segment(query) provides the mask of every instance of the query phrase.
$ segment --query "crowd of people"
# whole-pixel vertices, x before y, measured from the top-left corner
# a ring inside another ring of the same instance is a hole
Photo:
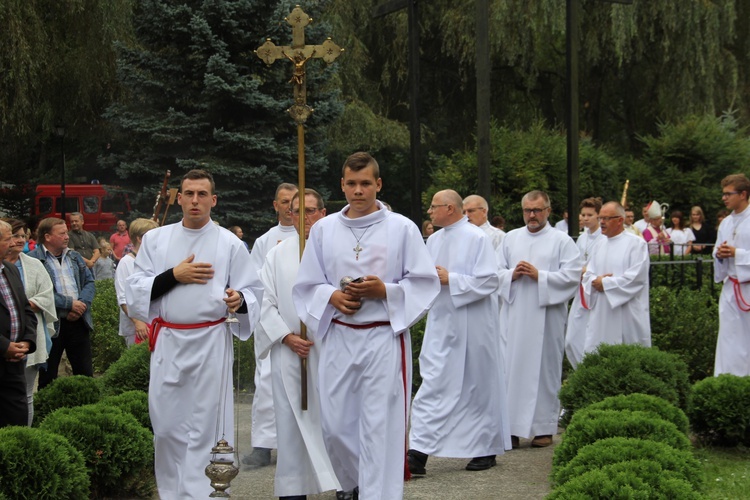
[[[220,228],[210,217],[218,199],[211,173],[192,169],[182,178],[178,200],[184,218],[163,228],[151,219],[122,220],[107,241],[85,231],[82,214],[70,213],[70,227],[58,217],[41,220],[32,242],[25,223],[11,218],[0,222],[0,329],[0,425],[32,425],[34,384],[42,388],[54,380],[65,352],[75,374],[92,376],[91,311],[96,279],[114,279],[120,314],[120,333],[128,346],[147,341],[152,354],[148,405],[154,433],[156,479],[161,499],[206,498],[212,490],[202,471],[220,430],[231,445],[234,413],[231,388],[232,334],[245,341],[254,333],[256,367],[252,422],[252,453],[241,459],[249,468],[269,465],[273,448],[277,450],[275,495],[292,500],[335,489],[337,499],[394,499],[403,497],[403,480],[411,475],[426,475],[429,456],[467,458],[466,471],[483,471],[496,465],[497,457],[514,448],[550,446],[557,431],[563,356],[575,367],[601,344],[633,343],[650,346],[648,275],[651,254],[713,254],[717,281],[725,282],[719,303],[720,323],[715,372],[750,376],[749,310],[744,294],[750,279],[749,179],[740,173],[722,181],[722,198],[728,210],[716,236],[699,207],[692,207],[688,222],[679,211],[670,212],[670,228],[664,228],[662,207],[655,201],[643,207],[643,220],[618,202],[587,198],[580,203],[580,235],[575,242],[567,233],[567,217],[554,226],[549,222],[552,201],[544,191],[528,191],[519,202],[525,226],[505,232],[503,217],[490,217],[487,200],[473,193],[463,198],[450,188],[434,194],[421,229],[378,199],[383,183],[377,161],[367,153],[354,153],[342,166],[341,189],[348,203],[339,213],[327,215],[324,198],[312,188],[300,193],[294,184],[280,184],[272,201],[278,223],[256,241],[250,252],[240,227]],[[411,401],[412,358],[409,328],[427,315],[419,362],[422,385]],[[300,231],[303,222],[305,247],[300,261]],[[300,365],[308,372],[304,398]],[[238,318],[235,328],[225,318]]]

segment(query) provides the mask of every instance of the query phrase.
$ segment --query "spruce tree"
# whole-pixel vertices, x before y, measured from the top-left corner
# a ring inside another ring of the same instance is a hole
[[[278,46],[291,43],[291,28],[283,19],[294,7],[294,2],[266,0],[187,0],[179,2],[164,0],[144,0],[136,3],[133,19],[136,43],[119,45],[118,67],[120,82],[126,90],[124,99],[109,108],[105,116],[115,126],[116,136],[109,154],[100,158],[101,165],[116,169],[123,186],[130,191],[142,215],[150,216],[153,204],[167,169],[172,171],[171,187],[179,187],[179,177],[192,168],[204,168],[215,177],[219,199],[213,217],[224,226],[238,224],[257,235],[275,223],[275,216],[271,204],[278,183],[297,181],[297,128],[285,111],[292,103],[292,88],[288,81],[293,69],[288,61],[279,61],[268,68],[253,52],[269,36]],[[319,59],[307,65],[308,102],[315,110],[306,127],[307,184],[314,188],[327,169],[325,158],[325,128],[340,112],[342,105],[327,84],[335,73],[335,65],[328,67]],[[321,44],[329,34],[325,26],[314,23],[306,27],[306,43]],[[302,7],[315,20],[326,1],[312,1]],[[170,221],[179,220],[179,209],[171,208]]]

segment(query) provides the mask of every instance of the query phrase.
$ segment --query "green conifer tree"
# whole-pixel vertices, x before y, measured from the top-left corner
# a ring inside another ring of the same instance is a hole
[[[123,185],[132,192],[138,209],[148,216],[166,170],[171,169],[173,177],[169,187],[177,187],[179,178],[191,168],[203,168],[214,174],[219,200],[213,217],[225,226],[240,224],[257,234],[263,232],[275,222],[271,202],[278,182],[297,182],[297,128],[285,111],[292,104],[291,64],[281,60],[269,68],[252,52],[269,36],[280,46],[291,43],[291,28],[283,19],[294,7],[293,2],[254,0],[187,0],[180,2],[161,0],[144,0],[136,4],[133,19],[136,43],[119,45],[119,76],[126,97],[108,109],[105,116],[114,126],[117,134],[109,154],[100,158],[101,166],[116,169]],[[306,152],[308,184],[314,187],[327,169],[325,158],[325,128],[342,110],[336,92],[325,85],[335,73],[335,67],[316,60],[307,66],[308,102],[316,109],[306,126]],[[313,23],[305,29],[307,44],[319,44],[329,35],[326,26]],[[305,11],[315,19],[326,1],[312,1],[305,5]],[[171,220],[179,219],[179,210],[171,209]]]

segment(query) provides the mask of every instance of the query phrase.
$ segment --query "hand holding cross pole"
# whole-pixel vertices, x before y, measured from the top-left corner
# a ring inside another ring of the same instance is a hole
[[[305,183],[304,124],[314,110],[306,102],[306,75],[305,64],[312,59],[323,59],[327,64],[332,62],[345,50],[336,44],[329,38],[319,45],[305,45],[304,28],[312,22],[311,18],[297,5],[285,19],[292,27],[292,43],[288,46],[277,46],[269,38],[255,51],[256,55],[268,65],[272,64],[278,59],[286,58],[294,64],[292,76],[288,83],[293,83],[294,103],[287,111],[297,124],[298,136],[298,188],[300,193],[299,200],[299,209],[301,214],[305,213],[304,199]],[[301,359],[301,390],[302,410],[307,410],[307,359]],[[304,249],[305,241],[305,219],[303,215],[300,219],[299,233],[300,237],[300,259]],[[300,324],[300,338],[307,340],[305,324]]]

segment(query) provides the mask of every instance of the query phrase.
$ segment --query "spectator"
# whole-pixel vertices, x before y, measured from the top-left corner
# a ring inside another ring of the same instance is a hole
[[[112,255],[113,249],[109,242],[104,238],[98,239],[100,254],[100,258],[95,263],[92,272],[95,280],[112,279],[114,278],[115,267],[115,263],[112,259]]]
[[[722,209],[717,212],[717,218],[716,227],[717,231],[718,229],[721,224],[721,223],[730,213],[727,209]]]
[[[2,219],[12,226],[12,240],[6,260],[18,268],[29,305],[34,312],[37,320],[35,343],[37,347],[36,351],[27,355],[25,366],[26,390],[26,397],[28,409],[28,425],[31,426],[33,421],[33,396],[39,370],[47,361],[50,346],[52,342],[51,337],[55,330],[54,323],[58,320],[54,302],[53,285],[47,272],[42,264],[38,260],[26,255],[22,251],[25,245],[27,227],[24,222],[14,219]]]
[[[641,231],[635,226],[634,221],[634,212],[631,208],[626,208],[625,211],[624,230],[633,234],[640,237],[642,236]]]
[[[429,220],[425,220],[422,225],[422,234],[423,238],[427,238],[434,233],[434,227],[433,223]]]
[[[568,233],[568,221],[569,215],[567,210],[566,209],[563,213],[563,219],[562,219],[556,223],[554,227],[559,230],[563,232]],[[579,223],[579,228],[582,227]]]
[[[28,255],[40,260],[44,265],[53,283],[56,309],[58,318],[57,335],[53,340],[46,370],[40,372],[39,381],[39,388],[45,387],[56,379],[61,358],[64,350],[75,375],[93,376],[91,341],[91,331],[93,327],[91,308],[95,293],[95,287],[93,277],[83,258],[79,253],[68,248],[68,229],[64,220],[57,218],[46,218],[40,222],[37,233],[38,247]]]
[[[77,251],[85,262],[87,267],[91,269],[100,255],[98,242],[93,234],[83,229],[84,221],[83,215],[79,212],[74,212],[70,214],[70,230],[68,234],[69,239],[68,244],[68,249]]]
[[[500,215],[496,215],[492,217],[491,221],[491,225],[503,231],[504,231],[505,223],[505,219]]]
[[[249,253],[250,251],[248,243],[243,240],[244,234],[242,228],[239,226],[230,226],[229,231],[236,235],[243,243],[246,249],[247,249]]]
[[[691,253],[691,248],[692,242],[696,239],[690,228],[685,228],[683,214],[681,211],[674,210],[671,215],[671,219],[672,227],[667,229],[667,233],[672,241],[673,249],[673,255],[678,256],[687,255]]]
[[[694,206],[691,208],[689,229],[691,230],[695,238],[692,247],[691,253],[698,254],[710,255],[713,249],[713,245],[716,239],[716,233],[714,229],[706,223],[704,212],[700,206]]]
[[[119,262],[126,253],[125,250],[128,245],[132,243],[128,231],[128,226],[125,220],[118,220],[116,227],[116,232],[111,235],[109,239],[113,253],[115,262]]]

